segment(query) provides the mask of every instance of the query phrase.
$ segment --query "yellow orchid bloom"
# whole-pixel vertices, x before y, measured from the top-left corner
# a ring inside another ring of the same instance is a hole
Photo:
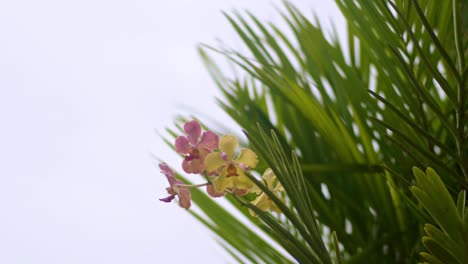
[[[205,157],[204,164],[205,169],[209,172],[217,172],[218,176],[211,177],[213,186],[217,192],[223,192],[227,189],[232,190],[247,190],[253,187],[253,182],[244,173],[252,168],[255,168],[258,162],[257,155],[251,150],[246,148],[242,148],[239,155],[234,159],[235,151],[239,144],[237,139],[234,136],[226,135],[220,138],[219,143],[219,152],[212,152]]]
[[[260,195],[251,203],[263,211],[267,211],[269,210],[280,213],[281,211],[276,204],[272,201],[270,197],[263,192],[261,190],[257,185],[250,189],[250,191],[258,194]],[[279,181],[275,183],[276,176],[272,170],[269,167],[264,173],[262,177],[268,189],[272,192],[279,197],[280,192],[284,191],[284,189]],[[253,216],[256,216],[256,213],[252,210],[249,209],[249,213]]]

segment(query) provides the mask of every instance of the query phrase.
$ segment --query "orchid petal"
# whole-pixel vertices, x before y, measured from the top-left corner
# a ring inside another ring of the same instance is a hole
[[[255,199],[252,203],[253,204],[257,207],[263,211],[267,211],[269,208],[271,204],[271,199],[264,193],[263,192],[260,196]]]
[[[258,162],[258,159],[256,153],[249,149],[245,148],[242,148],[240,154],[236,160],[235,158],[235,160],[237,164],[241,163],[245,166],[249,167],[250,168],[255,168]]]
[[[245,174],[238,166],[236,166],[237,170],[238,176],[234,176],[230,178],[234,178],[234,184],[236,189],[248,190],[254,186],[254,184]]]
[[[234,153],[239,144],[237,139],[233,136],[227,135],[223,135],[219,141],[219,147],[220,151],[225,153],[227,157],[227,161],[232,161],[233,159]]]
[[[172,201],[175,197],[175,195],[171,195],[165,198],[161,198],[159,199],[160,201],[168,203]]]
[[[184,136],[179,136],[175,141],[175,148],[177,153],[182,154],[186,154],[190,152],[191,148],[191,146],[188,138]]]
[[[262,177],[263,181],[260,182],[264,184],[266,183],[268,189],[273,190],[273,186],[276,176],[271,168],[267,168],[269,169],[266,169]],[[259,195],[263,192],[262,191],[257,185],[254,185],[249,191],[250,193],[254,193],[258,195]],[[281,186],[281,185],[278,181],[277,186],[278,189],[278,186],[282,187]],[[277,190],[276,187],[274,190],[276,191]]]
[[[216,192],[222,192],[227,189],[233,188],[234,184],[233,183],[233,178],[235,178],[236,177],[231,177],[227,178],[226,176],[227,174],[227,170],[225,167],[221,172],[219,176],[215,177],[212,181],[213,187],[215,188]]]
[[[208,184],[206,190],[208,194],[212,197],[216,198],[221,197],[225,195],[225,194],[224,190],[223,192],[217,192],[213,185],[212,184]]]
[[[269,207],[268,202],[268,196],[264,193],[263,193],[257,197],[252,203],[254,205],[258,208],[263,211],[267,211]],[[257,216],[257,215],[253,210],[249,209],[249,213],[253,216]]]
[[[171,187],[178,182],[179,182],[174,176],[173,172],[172,171],[166,163],[160,163],[159,166],[161,170],[161,171],[166,177]]]
[[[235,189],[234,188],[233,193],[238,196],[243,196],[249,193],[248,190],[242,189]]]
[[[190,160],[184,159],[182,163],[182,167],[185,172],[188,173],[194,174],[198,174],[202,172],[204,167],[201,159],[194,159]]]
[[[209,172],[213,172],[217,170],[221,167],[225,165],[226,162],[222,159],[221,154],[218,152],[212,152],[205,157],[204,161],[204,165],[205,169]]]
[[[192,144],[192,145],[196,145],[199,137],[200,137],[201,133],[201,127],[199,123],[197,121],[193,120],[188,122],[184,124],[184,130],[189,139]]]
[[[200,142],[198,143],[198,147],[203,149],[207,149],[211,150],[217,148],[219,140],[218,135],[211,131],[205,131],[202,135]]]
[[[174,176],[172,171],[166,163],[161,163],[159,164],[159,168],[160,168],[162,173],[166,175],[166,177],[170,178],[171,177],[173,178]]]
[[[267,168],[269,169],[266,169],[262,177],[266,182],[269,189],[273,189],[274,183],[276,176],[271,168]]]
[[[190,191],[186,188],[181,187],[178,191],[179,197],[179,206],[186,209],[190,208],[191,204],[191,195]]]
[[[278,181],[276,186],[274,190],[274,191],[279,192],[283,192],[285,191],[284,188],[280,182]]]
[[[182,170],[183,168],[184,172],[189,173],[191,173],[191,170],[190,161],[189,161],[185,159],[182,162]]]
[[[252,209],[248,209],[249,212],[251,216],[257,217],[257,215]]]
[[[250,189],[249,190],[250,193],[254,193],[258,195],[259,195],[263,192],[262,191],[257,185],[255,185]]]
[[[199,151],[199,156],[201,160],[205,160],[204,159],[207,155],[211,153],[211,151],[204,148],[200,148],[198,149]]]

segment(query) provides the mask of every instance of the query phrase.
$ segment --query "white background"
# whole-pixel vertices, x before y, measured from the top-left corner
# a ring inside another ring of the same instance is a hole
[[[273,5],[281,7],[281,1],[216,0],[182,1],[136,0],[132,1],[104,0],[56,1],[13,0],[0,2],[0,263],[225,263],[230,259],[213,240],[213,235],[176,204],[161,203],[157,199],[165,196],[166,181],[151,157],[152,153],[174,165],[179,163],[177,156],[170,151],[155,132],[163,133],[176,114],[183,113],[181,105],[192,107],[204,114],[234,127],[213,101],[219,95],[196,53],[196,45],[201,42],[215,44],[217,38],[237,49],[244,49],[220,11],[246,8],[262,19],[283,23]],[[312,1],[292,1],[310,16],[314,9],[321,18],[339,25],[343,22],[332,2]]]

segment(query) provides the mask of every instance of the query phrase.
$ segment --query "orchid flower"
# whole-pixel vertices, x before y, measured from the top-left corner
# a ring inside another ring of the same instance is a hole
[[[210,131],[206,131],[202,133],[202,129],[200,125],[197,121],[193,120],[184,124],[184,131],[187,136],[179,136],[175,141],[175,147],[176,151],[180,154],[185,155],[182,165],[183,170],[187,173],[198,174],[204,172],[204,158],[217,147],[218,143],[218,137],[215,133]]]
[[[176,179],[171,169],[164,163],[160,163],[159,166],[163,174],[165,174],[170,186],[166,188],[169,195],[168,197],[159,199],[160,201],[167,202],[171,202],[177,195],[179,200],[179,206],[186,209],[190,208],[191,204],[191,194],[189,190],[182,181]]]
[[[273,202],[271,198],[263,192],[261,190],[258,186],[254,186],[250,191],[260,195],[251,203],[263,211],[267,211],[270,210],[276,212],[281,212],[277,205]],[[279,197],[280,192],[284,192],[284,189],[278,180],[275,185],[276,176],[272,170],[269,167],[264,173],[262,177],[268,189],[277,196]],[[255,212],[249,208],[249,211],[252,216],[256,216]]]
[[[253,182],[245,175],[245,172],[256,166],[258,162],[257,155],[252,150],[245,148],[241,149],[240,153],[235,159],[234,157],[235,151],[239,144],[237,139],[233,136],[225,135],[220,138],[219,143],[219,148],[220,152],[213,152],[207,155],[204,162],[205,169],[210,173],[213,172],[217,172],[218,176],[212,177],[212,183],[216,192],[223,192],[226,190],[232,190],[239,194],[245,194],[247,190],[253,186]]]

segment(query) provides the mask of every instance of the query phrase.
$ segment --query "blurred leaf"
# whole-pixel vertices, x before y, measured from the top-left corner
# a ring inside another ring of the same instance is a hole
[[[432,168],[427,168],[426,173],[415,167],[413,170],[418,185],[411,188],[412,192],[423,206],[430,214],[441,230],[430,224],[426,224],[424,229],[428,236],[423,237],[422,241],[424,245],[429,251],[433,258],[444,263],[467,263],[468,259],[468,240],[465,233],[468,227],[463,222],[463,216],[458,213],[464,210],[464,201],[460,201],[464,196],[464,191],[459,194],[459,209],[458,210],[448,191],[438,175]],[[425,258],[431,262],[430,258],[426,253]]]

